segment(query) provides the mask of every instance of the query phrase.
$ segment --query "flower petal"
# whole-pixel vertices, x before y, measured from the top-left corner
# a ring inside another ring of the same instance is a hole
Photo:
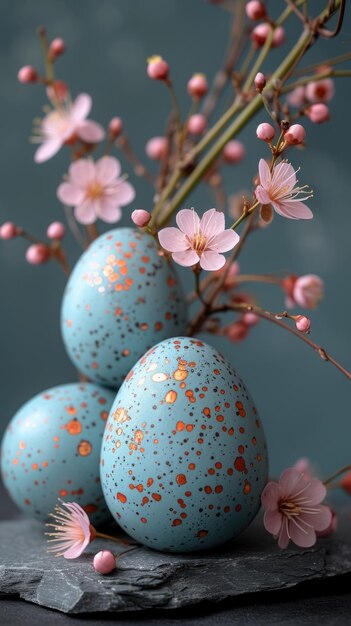
[[[104,221],[108,223],[114,223],[120,220],[122,215],[122,212],[119,206],[112,202],[110,198],[102,197],[99,203],[99,207],[97,212],[97,216]]]
[[[101,184],[108,185],[120,176],[121,170],[121,166],[119,161],[115,158],[111,156],[104,156],[96,161],[95,167],[96,169],[96,176]]]
[[[74,213],[76,220],[80,223],[85,225],[94,223],[96,220],[95,203],[91,200],[88,199],[79,205],[75,207]]]
[[[192,238],[199,232],[200,224],[200,219],[194,209],[182,209],[176,216],[176,222],[180,230],[185,234]]]
[[[95,177],[95,165],[93,161],[89,159],[79,159],[70,165],[68,172],[71,182],[75,185],[84,188],[94,181]]]
[[[217,252],[212,250],[205,250],[202,254],[200,260],[200,265],[204,270],[209,271],[214,271],[218,270],[224,266],[225,262],[225,257]]]
[[[284,209],[285,205],[284,203],[276,202],[276,201],[271,203],[276,213],[280,215],[282,217],[290,219],[298,219],[293,216],[287,211]]]
[[[63,144],[63,141],[59,138],[53,138],[55,139],[50,139],[41,144],[36,151],[34,155],[34,161],[37,163],[41,163],[46,161],[53,157],[59,151]]]
[[[289,213],[292,218],[296,219],[313,219],[313,214],[310,208],[304,203],[300,201],[293,201],[281,203],[281,209]]]
[[[297,492],[304,487],[308,486],[308,482],[304,479],[303,474],[297,470],[293,468],[287,468],[281,475],[279,479],[279,483],[280,495],[285,497]]]
[[[189,249],[182,252],[175,252],[172,254],[173,260],[177,263],[182,266],[187,267],[195,265],[199,261],[199,257],[195,251],[190,249]]]
[[[75,206],[82,203],[85,196],[85,192],[80,188],[69,182],[60,184],[57,190],[57,196],[60,201],[64,204],[70,206]]]
[[[182,252],[190,249],[189,243],[187,241],[184,234],[177,228],[173,227],[168,227],[159,231],[158,236],[159,241],[162,247],[166,250],[170,252]]]
[[[327,491],[325,486],[323,484],[319,479],[313,478],[309,479],[306,475],[304,475],[305,481],[306,479],[307,488],[304,490],[303,495],[304,498],[308,499],[308,505],[313,505],[318,504],[323,501],[326,496]],[[292,497],[294,497],[294,493],[292,493]]]
[[[115,187],[111,188],[111,194],[108,188],[106,195],[110,197],[115,199],[119,205],[123,206],[129,204],[134,200],[135,196],[135,189],[129,182],[121,180]]]
[[[64,558],[69,559],[74,559],[79,557],[89,543],[89,539],[85,538],[84,541],[78,541],[73,544],[72,547],[65,551],[64,555]]]
[[[333,514],[329,506],[321,505],[318,508],[320,509],[319,513],[311,515],[308,519],[312,519],[313,526],[315,530],[320,531],[326,530],[330,526],[332,521]],[[303,518],[305,519],[305,514],[303,514]]]
[[[260,159],[259,164],[259,174],[260,182],[261,186],[268,190],[270,190],[269,189],[271,185],[271,174],[269,166],[265,160],[264,159]]]
[[[273,170],[272,183],[272,188],[276,191],[281,191],[281,195],[284,195],[290,191],[295,186],[296,182],[296,173],[292,165],[286,161],[282,161],[276,165]]]
[[[299,516],[295,523],[294,518],[291,519],[289,525],[290,538],[297,546],[306,548],[310,547],[314,545],[316,541],[316,534],[314,528],[310,526],[305,526]]]
[[[228,251],[234,248],[239,241],[240,237],[236,232],[231,229],[227,229],[222,232],[216,236],[211,239],[208,243],[208,248],[217,252],[223,253]]]
[[[267,483],[261,495],[261,501],[264,508],[270,510],[278,510],[278,504],[280,493],[279,487],[277,483],[272,481]]]
[[[200,221],[200,230],[202,235],[209,239],[213,237],[224,231],[225,227],[225,218],[224,213],[220,212],[214,208],[205,212],[202,217]]]
[[[271,203],[271,200],[270,196],[268,192],[262,185],[258,185],[255,190],[255,194],[258,201],[263,204],[266,205]]]
[[[80,93],[76,98],[72,105],[70,113],[71,118],[76,122],[79,122],[85,119],[88,115],[91,109],[92,105],[92,99],[90,95],[85,93]]]
[[[101,141],[105,136],[105,132],[102,126],[96,122],[91,120],[85,120],[80,122],[77,128],[77,133],[80,139],[88,143],[97,143]]]
[[[269,532],[274,535],[278,535],[281,529],[283,521],[283,517],[281,513],[277,510],[266,510],[264,516],[263,521],[265,529]]]
[[[278,544],[281,549],[285,549],[288,545],[290,540],[290,538],[288,530],[288,522],[287,518],[284,517],[282,521],[282,525],[279,533],[278,540]]]

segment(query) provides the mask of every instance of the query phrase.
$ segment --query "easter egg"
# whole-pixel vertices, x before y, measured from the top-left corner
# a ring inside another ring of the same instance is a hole
[[[103,235],[94,241],[77,263],[68,282],[62,305],[62,335],[68,353],[75,366],[92,381],[117,388],[137,360],[151,347],[163,339],[185,331],[186,317],[186,301],[173,265],[160,253],[155,240],[146,232],[130,228],[118,228]]]
[[[53,511],[59,497],[64,501],[77,502],[85,509],[93,523],[99,523],[111,518],[105,504],[100,483],[99,468],[101,441],[108,414],[115,394],[94,384],[86,383],[73,383],[52,388],[42,392],[29,401],[16,413],[5,432],[1,448],[1,468],[4,484],[15,503],[28,515],[43,520]]]
[[[247,527],[259,509],[261,493],[267,481],[268,464],[264,432],[253,402],[244,384],[228,361],[212,347],[196,339],[184,337],[166,339],[154,347],[135,365],[118,392],[107,421],[102,445],[100,474],[102,487],[107,505],[120,526],[131,536],[144,545],[163,551],[178,552],[195,551],[216,546],[234,537]]]

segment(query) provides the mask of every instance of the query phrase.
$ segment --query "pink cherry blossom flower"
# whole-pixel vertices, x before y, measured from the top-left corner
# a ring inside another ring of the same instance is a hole
[[[307,480],[311,480],[314,476],[310,460],[309,459],[305,457],[301,457],[294,463],[293,468],[300,472]]]
[[[239,242],[239,235],[231,229],[225,229],[225,221],[224,214],[213,208],[205,212],[201,219],[193,209],[183,209],[176,215],[176,221],[179,228],[169,227],[162,229],[158,234],[161,246],[166,250],[172,253],[173,260],[180,265],[187,267],[200,263],[201,268],[210,271],[221,269],[225,262],[225,258],[222,253],[231,250]]]
[[[292,308],[297,306],[310,309],[315,309],[318,304],[323,297],[324,293],[324,281],[318,275],[312,274],[309,274],[297,277],[292,276],[288,278],[283,285],[287,295],[285,302],[288,308]]]
[[[66,205],[75,206],[75,219],[82,224],[92,224],[99,218],[106,222],[111,223],[118,221],[121,216],[121,207],[132,202],[135,196],[135,191],[131,184],[120,177],[120,162],[112,156],[104,156],[94,163],[91,159],[80,159],[70,165],[68,173],[68,181],[61,184],[57,190],[57,195],[60,201]]]
[[[276,212],[282,216],[291,219],[310,219],[314,216],[311,211],[303,201],[309,198],[313,195],[305,186],[301,187],[297,187],[296,172],[290,163],[283,161],[276,165],[271,172],[267,162],[262,158],[259,163],[259,172],[260,184],[256,187],[255,194],[258,201],[265,205],[270,203]]]
[[[83,93],[77,96],[73,103],[67,100],[62,103],[60,107],[51,111],[41,120],[39,128],[39,136],[32,140],[41,144],[35,153],[34,158],[35,162],[41,163],[51,158],[61,149],[64,144],[72,143],[79,139],[87,143],[96,143],[100,141],[104,138],[105,132],[101,125],[91,120],[86,119],[92,107],[92,100],[89,94]]]
[[[318,478],[309,478],[295,468],[289,468],[282,473],[278,482],[269,482],[263,491],[261,497],[262,504],[265,510],[263,523],[267,531],[277,538],[279,547],[283,549],[287,547],[290,540],[298,546],[307,548],[313,546],[316,541],[316,531],[323,531],[329,527],[331,522],[331,512],[329,507],[321,504],[326,495],[326,488]]]
[[[46,534],[51,537],[47,542],[54,543],[48,549],[49,552],[53,552],[56,556],[63,556],[67,559],[73,559],[79,557],[88,545],[96,536],[96,531],[91,525],[88,517],[84,510],[77,503],[71,502],[62,502],[62,506],[56,505],[54,513],[49,515],[53,518],[54,522],[46,525],[53,528],[55,532],[47,532]]]

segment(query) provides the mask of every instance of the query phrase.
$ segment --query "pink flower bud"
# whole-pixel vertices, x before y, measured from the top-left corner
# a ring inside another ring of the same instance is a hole
[[[46,90],[49,100],[55,104],[58,100],[60,103],[64,102],[67,98],[69,94],[69,90],[68,86],[65,82],[61,80],[56,80],[52,85],[48,86]]]
[[[267,123],[260,123],[256,130],[256,134],[259,139],[267,142],[271,142],[275,135],[275,130],[273,126],[271,124]]]
[[[312,81],[307,84],[305,92],[307,100],[313,103],[320,102],[329,102],[334,96],[335,91],[334,86],[334,82],[331,78],[327,78],[316,81]]]
[[[198,100],[202,98],[206,94],[208,90],[208,85],[207,80],[205,75],[200,73],[195,73],[192,77],[188,82],[187,87],[188,92],[194,99]]]
[[[163,137],[154,137],[149,140],[146,145],[146,153],[149,158],[153,160],[162,160],[167,156],[168,152],[168,142],[167,138]]]
[[[248,330],[248,326],[242,321],[237,321],[230,326],[226,328],[226,333],[230,341],[235,342],[233,343],[238,342],[244,340],[247,336],[249,331]]]
[[[112,139],[116,138],[121,134],[123,127],[122,119],[119,117],[114,117],[110,120],[108,128],[109,134]]]
[[[63,39],[61,38],[55,38],[51,43],[49,47],[49,55],[52,60],[54,60],[65,52],[65,43]]]
[[[94,557],[93,562],[93,566],[96,572],[105,575],[110,573],[116,569],[116,558],[109,550],[105,550],[97,553]]]
[[[17,75],[18,81],[23,84],[27,84],[37,82],[38,78],[38,75],[36,70],[33,66],[27,65],[22,67],[19,71]]]
[[[207,127],[207,120],[205,116],[201,114],[193,114],[195,115],[191,115],[188,121],[188,125],[187,125],[189,133],[193,134],[194,135],[202,135],[205,131]]]
[[[305,316],[301,315],[299,315],[295,317],[295,322],[297,330],[298,330],[303,333],[307,333],[310,331],[311,323],[309,318]]]
[[[154,55],[148,59],[147,73],[150,78],[154,80],[167,80],[169,73],[169,65],[162,57],[158,55]]]
[[[305,130],[303,126],[299,124],[293,124],[284,135],[285,142],[289,145],[299,145],[303,143],[305,139],[306,134]]]
[[[264,45],[269,35],[271,28],[269,24],[265,22],[258,25],[254,28],[251,34],[251,40],[255,43],[260,47]],[[283,44],[285,40],[285,30],[280,26],[275,29],[272,40],[272,47],[277,47]]]
[[[243,318],[243,322],[248,326],[253,326],[257,324],[260,321],[258,316],[254,313],[252,312],[248,312],[244,314]]]
[[[49,247],[43,244],[39,243],[40,244],[33,244],[27,249],[25,257],[28,263],[36,265],[42,264],[48,261],[50,257],[50,251]]]
[[[256,76],[254,82],[256,89],[259,93],[261,93],[266,85],[266,80],[265,76],[262,72],[258,72]]]
[[[305,87],[303,86],[298,86],[288,95],[287,100],[290,105],[295,107],[300,108],[304,105],[305,101]]]
[[[52,223],[48,226],[47,233],[47,237],[50,239],[62,239],[65,235],[65,227],[63,223],[57,221]]]
[[[327,105],[323,103],[317,103],[319,104],[314,104],[307,109],[305,113],[310,120],[314,123],[318,124],[323,123],[330,120],[330,114],[329,109]]]
[[[142,209],[137,209],[139,210],[134,210],[131,215],[131,218],[134,224],[139,227],[145,227],[149,222],[151,218],[151,214],[147,211]]]
[[[0,228],[0,239],[7,240],[14,239],[17,235],[17,229],[16,225],[12,222],[5,222]]]
[[[248,2],[247,3],[245,8],[247,16],[247,17],[252,20],[257,20],[264,19],[266,16],[266,10],[265,5],[262,1],[258,0],[252,0]]]
[[[226,163],[231,164],[235,164],[240,162],[244,159],[246,152],[245,147],[243,143],[237,140],[231,140],[224,146],[223,153],[223,158]]]
[[[307,274],[296,278],[292,284],[290,296],[292,299],[294,304],[305,308],[314,309],[323,297],[324,293],[324,282],[318,275],[312,274]]]

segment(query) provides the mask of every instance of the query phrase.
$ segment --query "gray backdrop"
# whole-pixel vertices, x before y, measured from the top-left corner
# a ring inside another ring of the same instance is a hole
[[[168,106],[168,95],[163,88],[146,78],[145,59],[157,51],[170,61],[173,77],[183,105],[187,107],[186,82],[193,71],[206,71],[210,79],[223,55],[223,47],[229,24],[228,14],[201,0],[18,0],[2,0],[0,27],[1,153],[0,220],[10,219],[43,235],[49,221],[62,218],[61,208],[54,193],[66,166],[67,153],[63,152],[40,167],[33,163],[33,147],[28,142],[32,119],[40,114],[44,99],[41,88],[21,86],[16,79],[18,68],[26,62],[41,66],[40,50],[34,28],[43,22],[51,36],[63,36],[67,43],[68,52],[58,64],[59,74],[70,82],[74,95],[85,90],[95,98],[92,118],[106,124],[112,115],[121,115],[139,154],[150,136],[162,133]],[[308,223],[277,219],[269,230],[253,238],[241,258],[243,272],[267,272],[284,269],[302,273],[320,273],[326,281],[326,297],[317,311],[312,313],[313,337],[351,369],[349,312],[350,258],[350,201],[349,112],[350,78],[337,82],[337,95],[331,106],[334,123],[318,126],[307,123],[309,150],[291,153],[293,164],[303,166],[300,178],[315,189],[315,197],[310,203],[316,218]],[[309,455],[325,474],[351,461],[350,382],[296,339],[263,321],[244,343],[235,345],[222,341],[215,342],[231,360],[247,384],[258,406],[267,433],[273,474],[290,464],[300,455]],[[45,388],[75,380],[75,372],[64,352],[59,331],[59,307],[65,280],[54,264],[36,268],[24,263],[24,241],[0,242],[1,326],[1,386],[0,431],[24,402]],[[254,136],[256,121],[241,135],[247,146],[247,157],[242,165],[226,169],[227,190],[233,191],[249,186],[259,158],[266,155],[265,148]],[[337,41],[322,41],[318,53],[311,51],[308,62],[350,50],[350,10],[348,6],[343,33]],[[284,306],[278,289],[265,287],[260,290],[263,305],[279,311]],[[147,184],[130,176],[138,191],[134,207],[150,207],[152,194]],[[188,203],[202,211],[214,205],[206,187],[196,189]],[[71,262],[78,255],[72,240],[68,240]],[[274,53],[276,62],[287,46]],[[324,6],[324,1],[310,5]],[[126,209],[126,224],[130,212]]]

